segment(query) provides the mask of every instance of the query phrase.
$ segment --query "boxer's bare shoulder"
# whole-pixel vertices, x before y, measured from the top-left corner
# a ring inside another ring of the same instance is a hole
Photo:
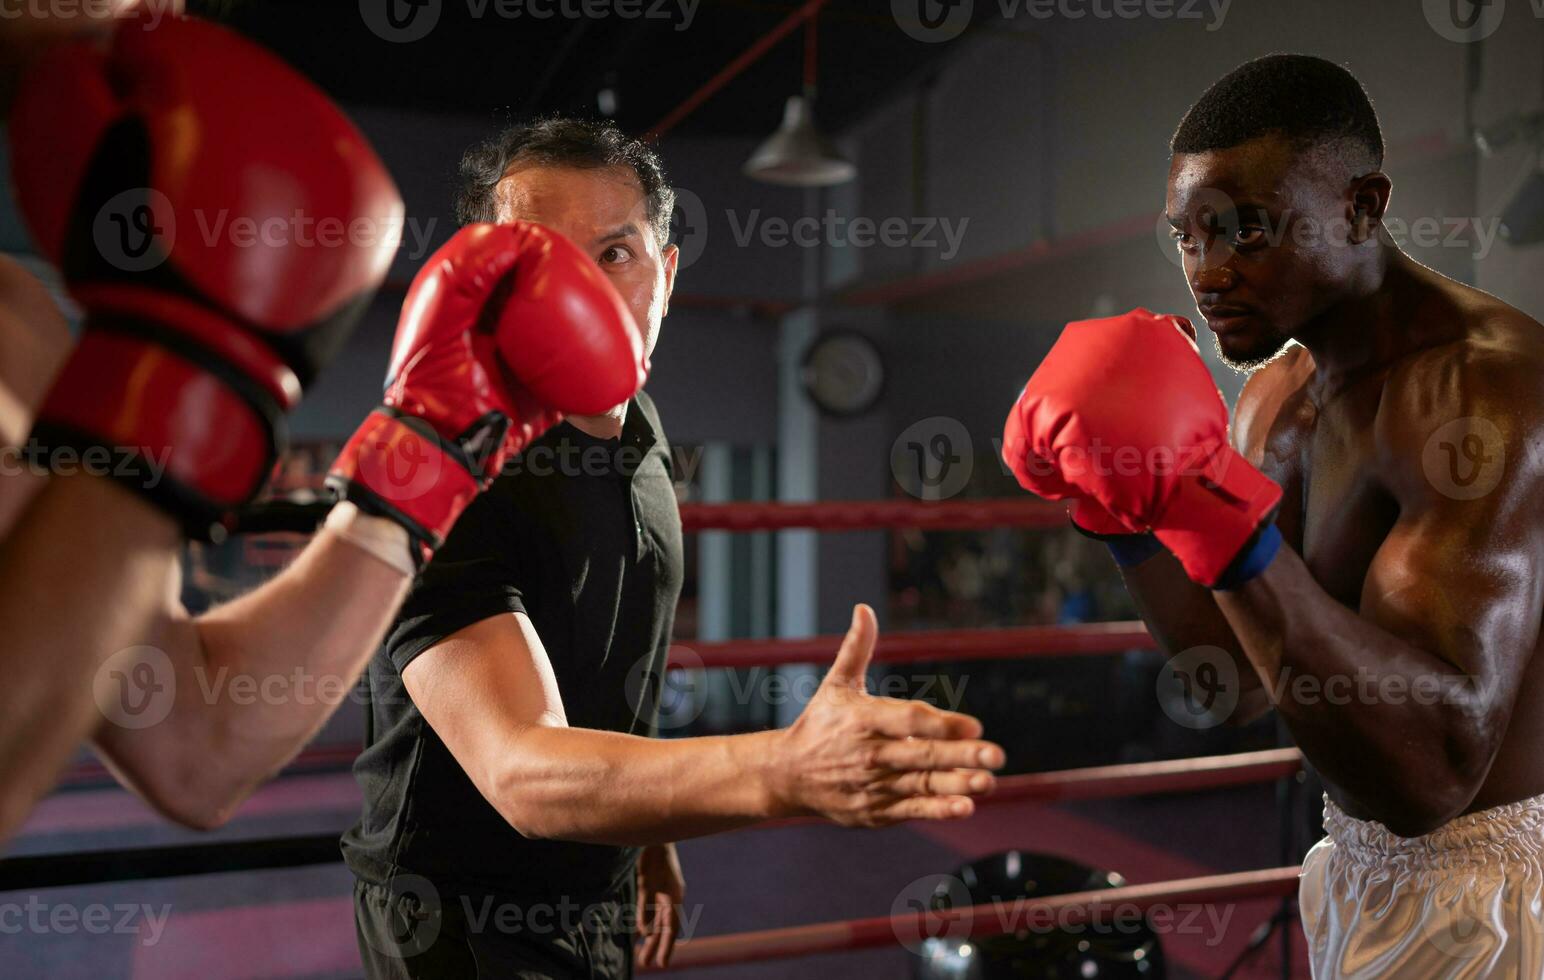
[[[25,439],[35,411],[71,345],[70,331],[64,316],[41,281],[17,261],[7,256],[0,256],[0,445],[16,446]]]
[[[1383,386],[1376,421],[1376,444],[1384,458],[1380,467],[1391,476],[1401,471],[1420,481],[1425,444],[1452,425],[1482,441],[1500,440],[1489,450],[1506,449],[1512,469],[1524,462],[1522,452],[1544,435],[1544,326],[1520,311],[1478,290],[1456,284],[1447,293],[1447,304],[1434,314],[1455,318],[1459,333],[1453,340],[1419,350],[1393,364]]]
[[[1306,387],[1314,372],[1313,358],[1306,348],[1293,344],[1276,359],[1254,371],[1246,381],[1234,407],[1232,433],[1234,445],[1253,465],[1262,467],[1269,475],[1272,471],[1267,456],[1280,458],[1278,464],[1289,456],[1296,457],[1295,444],[1298,426],[1292,424],[1306,404]]]

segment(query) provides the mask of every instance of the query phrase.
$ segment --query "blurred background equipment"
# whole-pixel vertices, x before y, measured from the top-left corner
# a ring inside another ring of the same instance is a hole
[[[944,909],[958,901],[1001,907],[1004,915],[1021,917],[1014,932],[987,938],[959,941],[937,938],[924,940],[912,973],[915,980],[1159,980],[1166,977],[1161,939],[1141,915],[1122,910],[1118,924],[1114,908],[1104,911],[1105,928],[1089,928],[1066,919],[1060,927],[1054,918],[1035,921],[1023,899],[1115,889],[1128,884],[1122,876],[1047,854],[1012,849],[972,861],[952,873],[964,890],[942,885],[934,892],[935,908]]]

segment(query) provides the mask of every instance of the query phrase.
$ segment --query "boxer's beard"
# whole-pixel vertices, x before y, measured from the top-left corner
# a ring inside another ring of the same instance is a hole
[[[1213,342],[1220,359],[1229,367],[1241,373],[1250,373],[1274,360],[1286,350],[1291,338],[1272,336],[1263,337],[1246,347],[1235,347],[1231,352],[1224,347],[1221,336],[1213,334]]]

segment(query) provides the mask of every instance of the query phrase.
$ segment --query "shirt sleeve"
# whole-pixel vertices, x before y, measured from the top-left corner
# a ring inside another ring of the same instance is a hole
[[[386,640],[386,651],[399,673],[420,654],[462,629],[497,615],[525,612],[521,570],[517,559],[520,551],[514,508],[496,484],[469,505],[438,552],[417,577]]]

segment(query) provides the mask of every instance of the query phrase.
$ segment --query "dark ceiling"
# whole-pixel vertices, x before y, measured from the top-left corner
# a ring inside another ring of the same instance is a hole
[[[630,132],[645,133],[699,87],[799,8],[800,4],[735,0],[699,0],[686,30],[681,12],[685,0],[207,0],[190,8],[225,21],[267,44],[345,102],[485,115],[490,112],[597,114],[597,92],[609,86],[618,93],[617,123]],[[912,39],[896,25],[890,0],[830,0],[819,18],[820,117],[823,127],[836,132],[863,117],[906,81],[924,74],[960,40],[929,44]],[[675,131],[682,135],[761,136],[775,128],[784,99],[799,89],[805,36],[799,28],[688,117]],[[439,20],[423,39],[400,43],[384,39],[367,24],[361,8],[412,4],[437,5]],[[587,6],[610,13],[600,17],[573,16]],[[624,10],[659,11],[660,17],[622,16]],[[520,16],[497,15],[500,3]],[[535,11],[556,11],[559,16],[533,17]]]

